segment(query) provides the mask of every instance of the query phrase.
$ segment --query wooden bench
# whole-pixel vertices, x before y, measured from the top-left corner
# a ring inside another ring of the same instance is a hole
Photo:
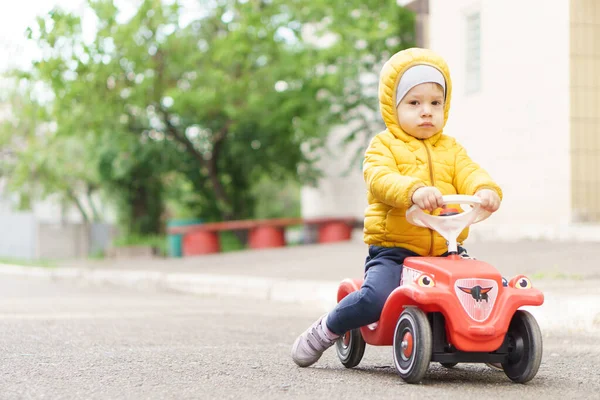
[[[255,249],[281,247],[286,246],[285,229],[290,226],[312,226],[317,228],[319,244],[347,240],[351,238],[352,229],[362,222],[350,217],[337,218],[331,217],[322,218],[291,218],[256,220],[241,220],[210,223],[167,228],[167,234],[179,234],[183,236],[182,245],[182,252],[183,256],[217,253],[221,251],[219,232],[242,230],[248,231],[248,248]]]

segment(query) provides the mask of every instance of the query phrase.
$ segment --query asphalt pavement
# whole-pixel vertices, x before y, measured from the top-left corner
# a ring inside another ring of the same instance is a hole
[[[22,266],[0,264],[0,273],[9,276],[26,276],[44,279],[61,279],[81,281],[101,285],[109,284],[141,290],[158,290],[175,291],[200,295],[232,296],[246,298],[315,305],[323,312],[335,306],[337,287],[342,279],[362,277],[367,247],[358,236],[353,240],[339,243],[306,245],[262,250],[250,250],[182,258],[147,258],[88,260],[69,260],[61,262],[57,268]],[[540,307],[528,308],[535,316],[543,329],[595,332],[600,330],[600,243],[571,242],[522,241],[518,242],[474,242],[467,245],[470,255],[494,265],[507,279],[519,273],[529,276],[534,286],[544,291],[545,303]]]
[[[533,380],[524,385],[512,383],[503,372],[496,372],[482,364],[461,364],[450,370],[432,362],[421,384],[406,385],[394,370],[391,346],[367,346],[364,358],[356,368],[345,369],[331,348],[316,364],[308,368],[297,368],[289,355],[294,338],[311,323],[320,311],[313,305],[270,301],[232,296],[197,295],[102,285],[83,280],[51,280],[4,275],[0,281],[0,349],[0,398],[4,400],[25,399],[298,399],[398,398],[407,399],[501,398],[506,399],[597,399],[600,392],[600,343],[598,334],[543,331],[544,353],[540,370]]]

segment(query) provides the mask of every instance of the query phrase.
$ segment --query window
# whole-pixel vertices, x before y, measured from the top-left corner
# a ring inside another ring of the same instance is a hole
[[[481,88],[481,22],[480,13],[477,12],[466,15],[466,94],[478,93]]]

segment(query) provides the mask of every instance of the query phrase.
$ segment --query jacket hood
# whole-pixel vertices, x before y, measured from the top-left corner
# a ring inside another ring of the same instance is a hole
[[[438,69],[444,77],[446,82],[446,95],[444,109],[444,127],[447,121],[450,107],[452,88],[452,83],[450,77],[449,69],[445,61],[439,55],[428,49],[415,48],[411,48],[399,52],[393,55],[384,65],[380,73],[379,92],[379,99],[381,115],[389,131],[398,138],[406,142],[415,139],[403,131],[399,125],[396,107],[396,93],[398,84],[401,77],[405,71],[413,66],[422,64],[429,65]],[[426,140],[435,144],[443,132],[441,131],[432,137]]]

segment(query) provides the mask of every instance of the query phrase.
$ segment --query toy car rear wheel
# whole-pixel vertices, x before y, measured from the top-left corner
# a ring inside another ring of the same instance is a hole
[[[365,350],[366,344],[361,334],[360,329],[353,329],[340,337],[336,342],[336,352],[342,364],[347,368],[352,368],[358,365],[362,359]]]
[[[509,342],[509,351],[508,360],[502,366],[506,375],[513,381],[519,383],[524,383],[529,381],[534,378],[538,371],[542,358],[543,348],[541,331],[538,324],[533,315],[526,311],[522,310],[518,310],[514,315],[511,321],[507,334]]]
[[[402,313],[399,318],[395,329],[393,343],[393,353],[395,366],[398,373],[405,382],[409,383],[417,383],[424,377],[431,360],[432,350],[432,333],[430,324],[426,315],[423,311],[415,307],[408,307]]]

